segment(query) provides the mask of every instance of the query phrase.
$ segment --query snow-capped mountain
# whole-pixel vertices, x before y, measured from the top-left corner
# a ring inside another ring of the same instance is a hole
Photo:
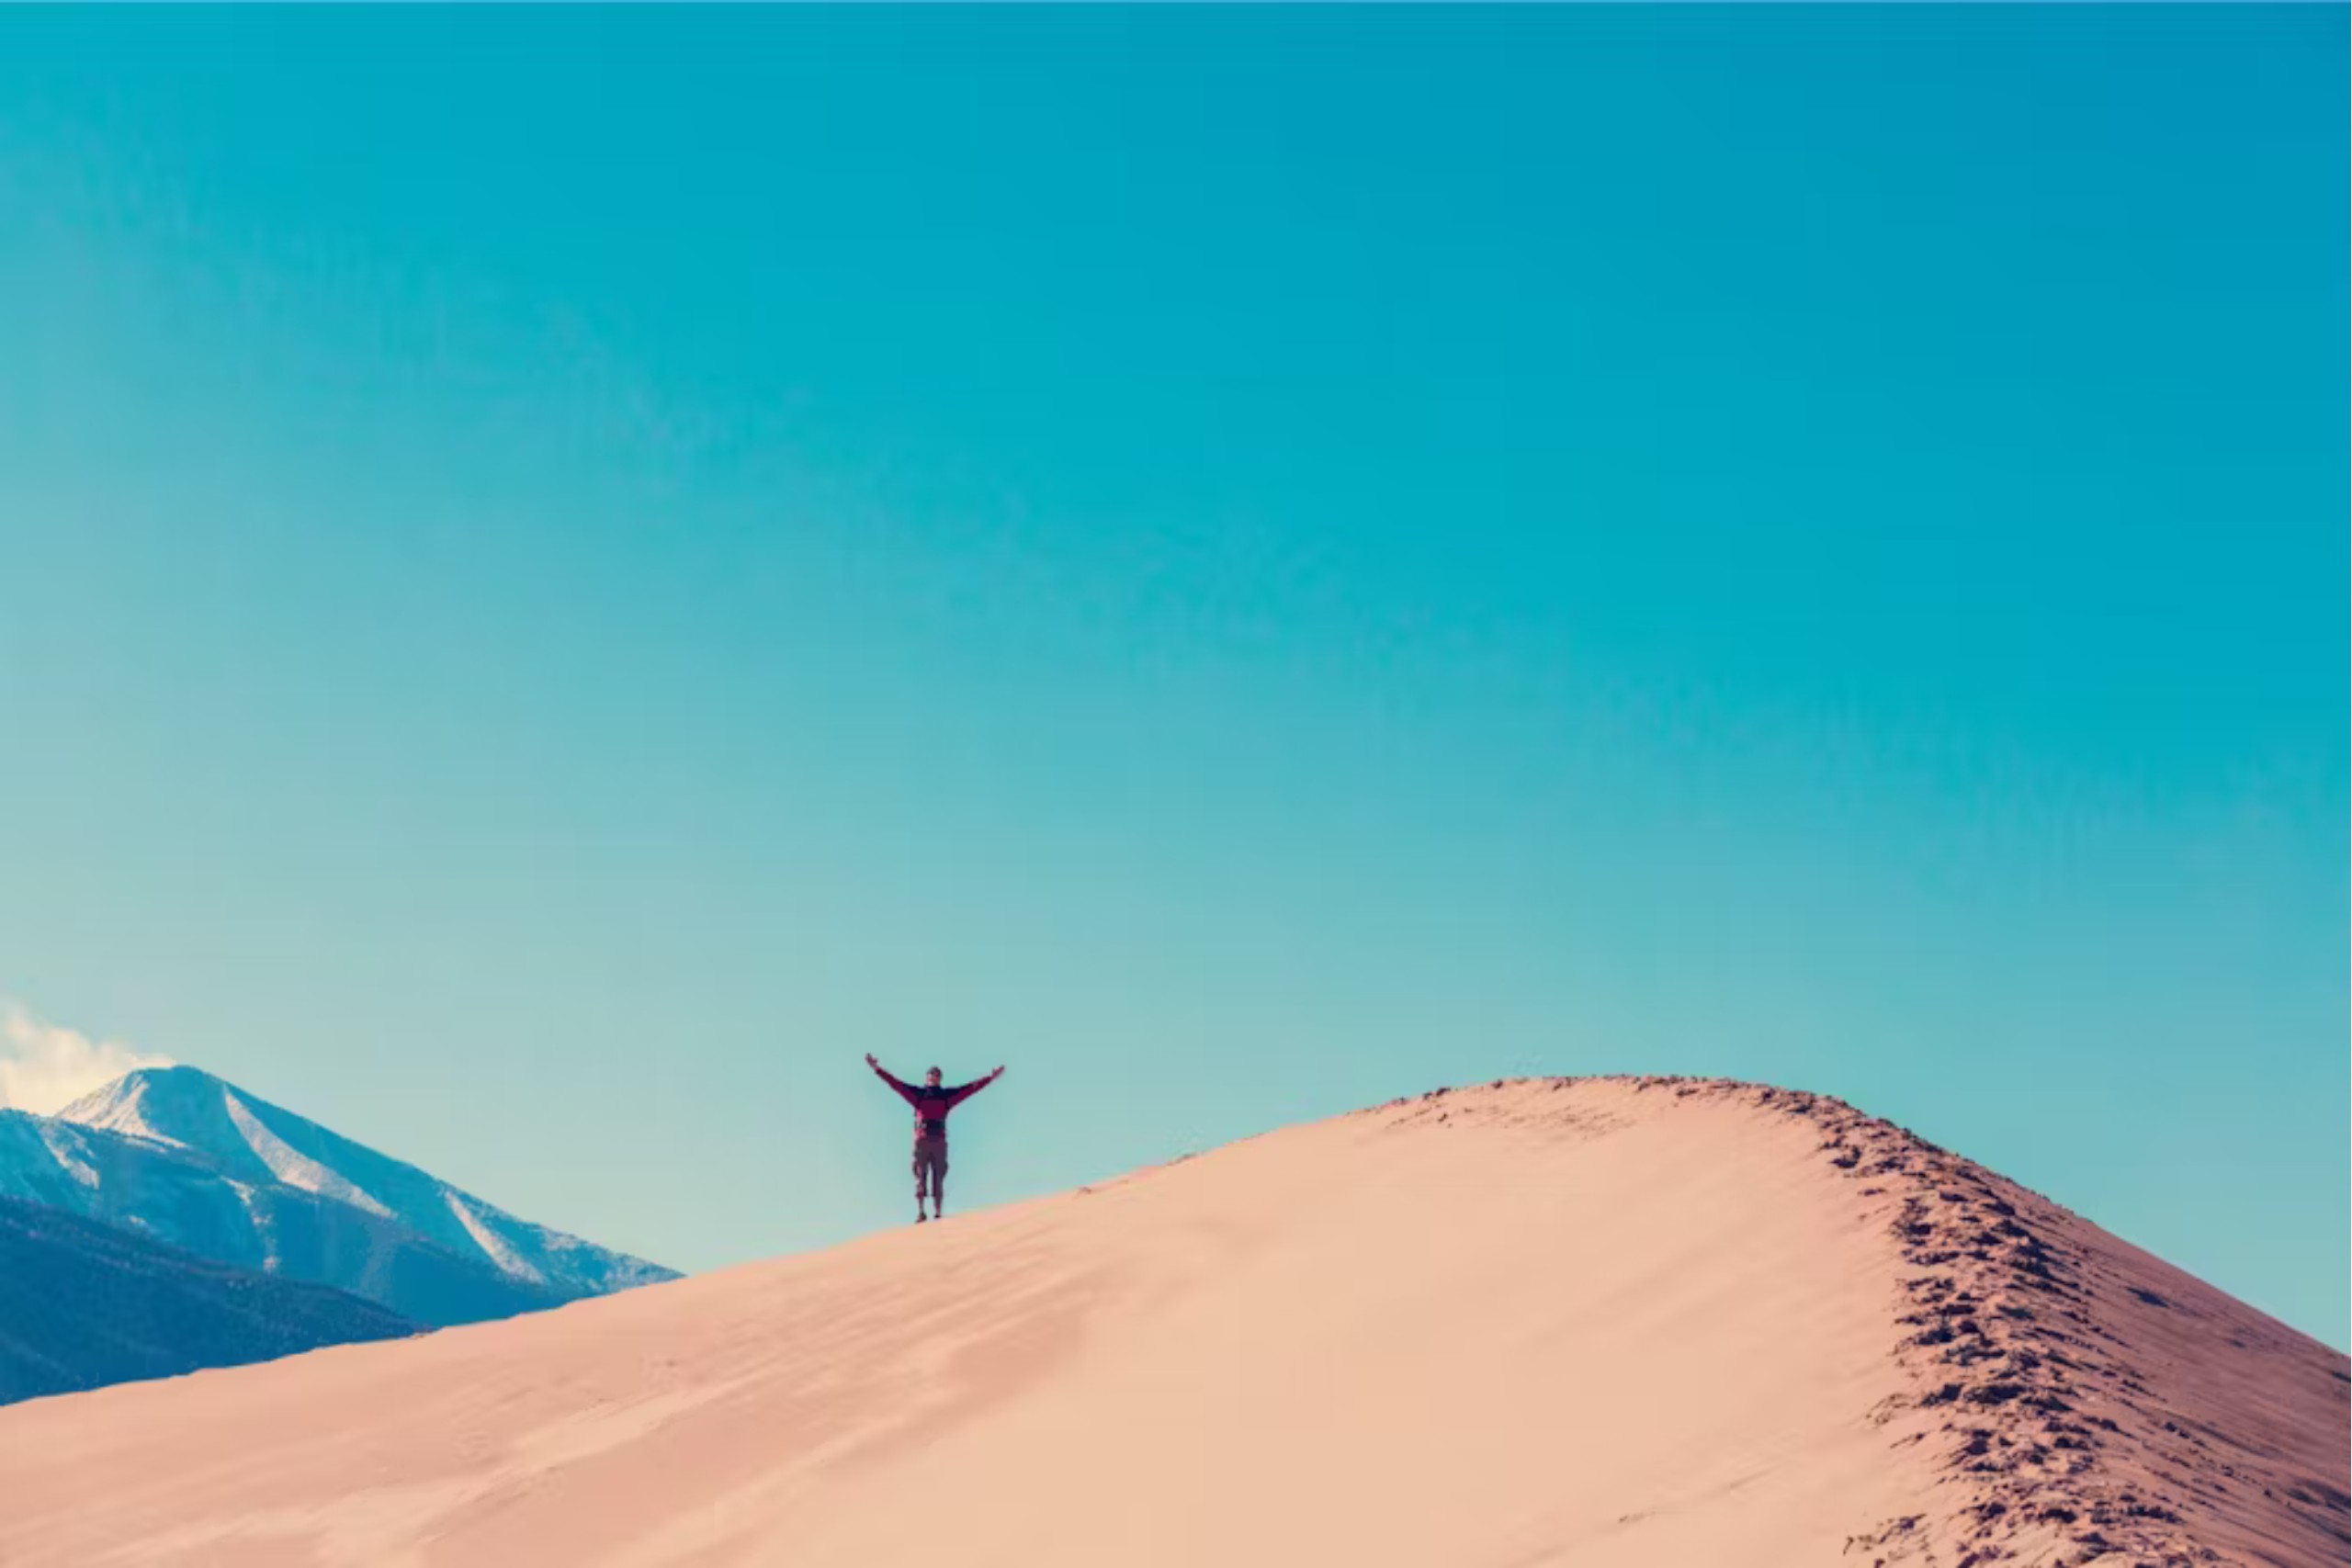
[[[226,1263],[346,1290],[420,1322],[442,1325],[501,1316],[674,1277],[673,1271],[520,1219],[416,1168],[376,1152],[198,1069],[177,1066],[137,1070],[48,1117],[0,1111],[0,1196],[16,1196],[117,1225]]]
[[[0,1197],[0,1403],[266,1359],[330,1345],[412,1335],[421,1326],[347,1292],[227,1265],[48,1206]]]
[[[13,1111],[0,1111],[0,1197],[15,1197],[106,1224],[232,1265],[345,1289],[415,1320],[437,1325],[501,1317],[560,1303],[563,1296],[502,1273],[485,1261],[458,1255],[400,1224],[348,1204],[277,1182],[251,1183],[226,1174],[207,1157],[177,1145]]]

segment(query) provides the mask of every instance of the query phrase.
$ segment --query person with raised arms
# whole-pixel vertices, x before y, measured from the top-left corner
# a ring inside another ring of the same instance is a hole
[[[944,1087],[942,1069],[930,1066],[921,1086],[911,1085],[893,1076],[869,1053],[865,1057],[866,1065],[914,1110],[912,1171],[915,1179],[918,1224],[925,1220],[924,1202],[928,1195],[934,1217],[944,1217],[944,1182],[947,1168],[947,1114],[957,1105],[1001,1077],[1006,1069],[1001,1065],[984,1077],[953,1088]]]

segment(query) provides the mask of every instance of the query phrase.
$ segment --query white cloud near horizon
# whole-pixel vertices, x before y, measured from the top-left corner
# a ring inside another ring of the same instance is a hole
[[[74,1030],[43,1022],[15,999],[0,997],[0,1107],[51,1114],[77,1098],[137,1068],[172,1065],[170,1057],[134,1051],[119,1043],[94,1040]]]

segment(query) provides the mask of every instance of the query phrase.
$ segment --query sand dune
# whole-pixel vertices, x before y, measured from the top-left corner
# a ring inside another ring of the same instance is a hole
[[[514,1320],[0,1409],[0,1563],[30,1564],[793,1564],[797,1568],[1266,1563],[1540,1568],[1544,1565],[2176,1562],[2340,1565],[2346,1556],[2346,1359],[2003,1180],[1827,1100],[1718,1083],[1575,1079],[1443,1093],[1274,1134],[1083,1190]]]

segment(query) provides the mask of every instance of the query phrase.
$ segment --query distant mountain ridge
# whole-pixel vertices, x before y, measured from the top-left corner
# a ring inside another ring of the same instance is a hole
[[[262,1360],[335,1344],[403,1337],[422,1326],[352,1293],[227,1265],[48,1206],[0,1197],[0,1403]]]
[[[675,1277],[673,1270],[523,1220],[415,1167],[379,1153],[198,1068],[178,1066],[136,1070],[48,1117],[0,1110],[0,1195],[48,1205],[241,1268],[343,1289],[420,1323],[439,1325],[500,1317]]]

